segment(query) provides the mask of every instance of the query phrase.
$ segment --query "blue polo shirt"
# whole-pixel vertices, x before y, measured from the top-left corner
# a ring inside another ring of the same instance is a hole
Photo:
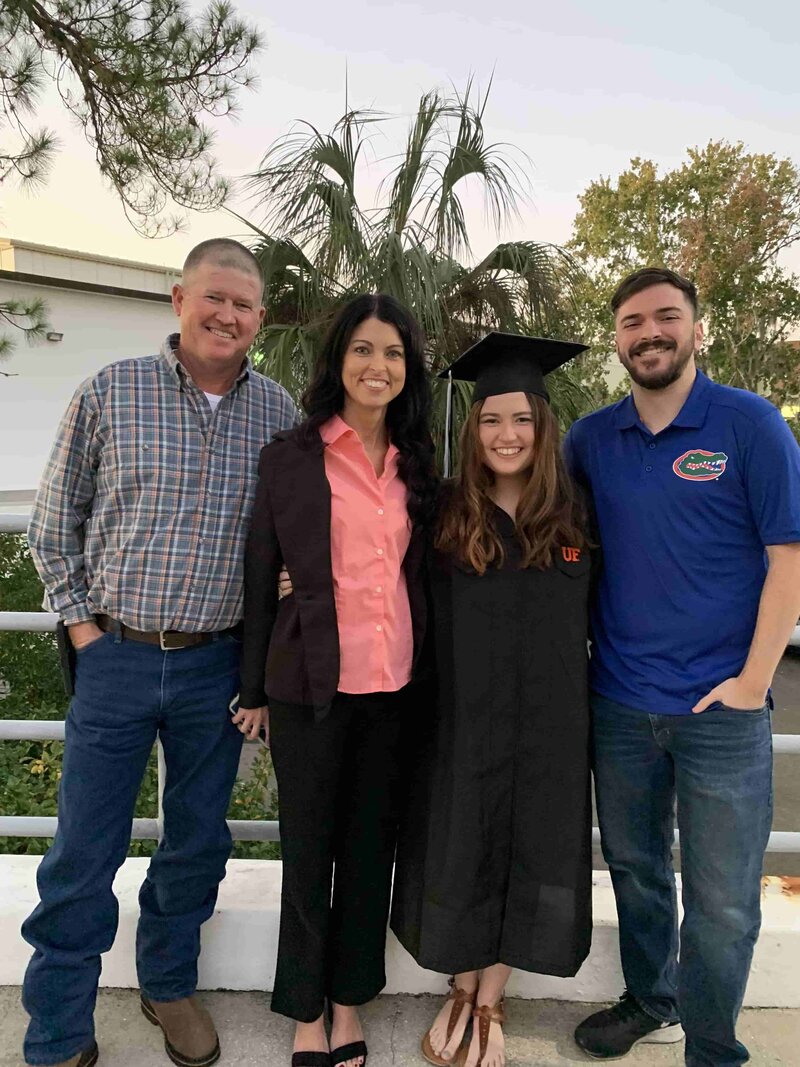
[[[641,423],[631,396],[575,422],[565,440],[566,460],[575,478],[589,490],[595,507],[604,563],[593,608],[592,688],[607,698],[651,714],[688,715],[693,705],[716,685],[741,671],[753,636],[766,567],[765,545],[800,542],[800,450],[778,409],[753,393],[715,384],[699,371],[687,400],[672,424],[655,436]]]

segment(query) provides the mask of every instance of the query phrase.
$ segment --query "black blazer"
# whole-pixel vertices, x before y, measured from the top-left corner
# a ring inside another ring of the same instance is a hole
[[[244,629],[240,692],[240,705],[248,708],[264,705],[271,697],[285,703],[313,705],[319,720],[326,714],[337,690],[340,665],[330,546],[331,494],[325,471],[323,442],[318,432],[310,445],[304,443],[298,427],[277,433],[273,441],[261,450],[257,488],[245,559],[244,586]],[[424,535],[415,525],[403,563],[410,605],[414,648],[412,674],[419,669],[426,619],[426,600],[423,575]],[[278,575],[284,563],[292,580],[293,593],[279,602],[277,593]]]

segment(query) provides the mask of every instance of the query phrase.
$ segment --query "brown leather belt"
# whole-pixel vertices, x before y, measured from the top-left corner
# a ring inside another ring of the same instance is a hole
[[[141,642],[158,646],[163,650],[176,650],[208,644],[222,636],[239,632],[239,627],[231,627],[221,631],[193,633],[170,630],[160,631],[143,631],[132,628],[106,615],[96,615],[95,620],[99,628],[105,632],[119,633],[123,639]]]

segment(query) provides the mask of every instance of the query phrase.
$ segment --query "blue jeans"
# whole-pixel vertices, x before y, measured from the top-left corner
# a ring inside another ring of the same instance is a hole
[[[160,735],[165,755],[164,833],[140,891],[140,917],[137,934],[137,971],[143,992],[154,1001],[169,1001],[191,995],[196,987],[200,926],[212,913],[232,843],[225,819],[241,748],[241,735],[233,725],[227,706],[238,689],[239,641],[225,634],[207,645],[171,651],[106,634],[78,654],[75,695],[68,710],[56,838],[38,869],[39,904],[23,926],[23,936],[35,950],[24,977],[23,1005],[31,1017],[23,1049],[27,1063],[47,1065],[66,1060],[92,1043],[94,1035],[93,1016],[102,955],[112,947],[118,924],[118,903],[112,891],[113,880],[127,853],[136,798],[156,735]]]
[[[735,1027],[760,926],[760,878],[772,817],[772,746],[769,708],[744,712],[716,704],[700,715],[672,716],[651,714],[623,706],[596,694],[592,697],[595,783],[603,852],[611,872],[619,919],[621,961],[627,988],[644,1010],[661,1021],[680,1020],[686,1033],[687,1067],[736,1067],[750,1059],[746,1049],[735,1037]],[[680,838],[684,915],[679,937],[671,846],[676,802]]]

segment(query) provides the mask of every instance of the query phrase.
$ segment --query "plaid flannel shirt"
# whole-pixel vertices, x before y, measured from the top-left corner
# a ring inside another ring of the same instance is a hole
[[[30,549],[47,594],[47,604],[68,624],[90,620],[102,612],[136,629],[210,632],[233,626],[242,616],[243,554],[254,496],[260,450],[274,434],[298,421],[292,398],[280,386],[246,366],[213,413],[206,398],[175,357],[179,335],[170,336],[157,356],[123,360],[107,367],[78,388],[63,419],[37,495],[28,532]]]

